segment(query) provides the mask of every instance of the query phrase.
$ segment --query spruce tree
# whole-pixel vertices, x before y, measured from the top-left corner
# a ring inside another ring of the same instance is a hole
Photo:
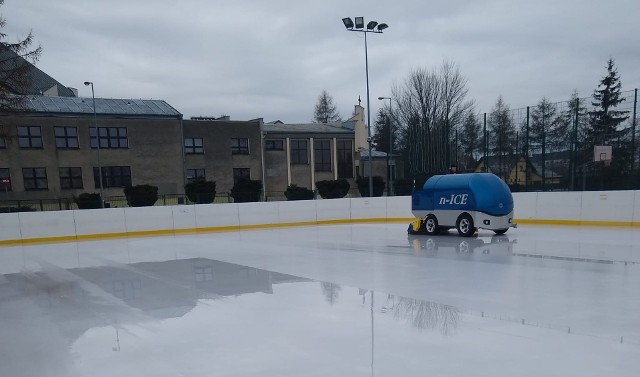
[[[596,109],[590,112],[590,124],[589,137],[593,145],[603,145],[615,136],[618,130],[618,126],[624,121],[629,118],[628,111],[623,111],[615,110],[616,107],[625,100],[621,95],[621,82],[613,59],[611,57],[607,63],[607,74],[600,82],[598,88],[594,91],[592,104]]]
[[[504,101],[500,95],[489,117],[488,121],[490,128],[492,140],[490,140],[492,147],[492,151],[498,156],[499,164],[499,171],[494,173],[503,178],[507,172],[507,168],[505,165],[505,157],[514,155],[515,149],[515,127],[512,120],[510,108]]]
[[[464,120],[462,126],[460,137],[460,148],[462,152],[462,166],[458,169],[467,170],[475,168],[477,154],[479,153],[482,144],[481,131],[481,125],[479,120],[472,110],[470,110]]]
[[[7,35],[0,31],[0,111],[5,112],[10,112],[23,110],[26,104],[25,97],[21,94],[26,94],[31,84],[30,80],[31,64],[35,63],[39,57],[41,52],[41,46],[31,50],[31,45],[33,41],[33,35],[30,31],[25,38],[12,42],[6,41]],[[6,24],[6,20],[0,16],[0,29],[3,29]],[[0,0],[0,6],[3,6],[4,0]]]

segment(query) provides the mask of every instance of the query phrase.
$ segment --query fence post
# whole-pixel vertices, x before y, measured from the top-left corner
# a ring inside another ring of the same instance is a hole
[[[487,172],[489,171],[488,160],[488,144],[487,123],[487,115],[488,114],[484,113],[484,118],[483,122],[484,126],[484,155],[484,171]]]
[[[528,107],[527,105],[526,112],[526,136],[525,134],[526,140],[526,149],[525,154],[526,152],[525,171],[525,191],[528,191],[529,177],[529,149],[530,145],[529,132],[530,108],[529,105]]]
[[[632,143],[631,148],[632,146],[631,156],[632,172],[634,171],[635,167],[635,145],[636,125],[637,121],[636,116],[637,112],[637,100],[638,90],[637,87],[634,91],[634,104],[633,109],[632,130]]]

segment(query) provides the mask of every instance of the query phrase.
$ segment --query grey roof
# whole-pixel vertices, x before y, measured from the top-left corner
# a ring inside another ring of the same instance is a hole
[[[182,115],[179,112],[163,100],[123,99],[115,99],[95,98],[96,115],[111,115],[169,117],[178,117]],[[71,97],[59,97],[41,96],[29,95],[27,105],[31,111],[41,113],[70,114],[93,114],[93,98]]]
[[[266,133],[298,133],[302,134],[325,133],[337,133],[352,134],[354,133],[353,129],[346,128],[341,126],[341,123],[306,123],[302,124],[263,124],[263,131]]]
[[[382,151],[378,151],[372,148],[371,155],[373,159],[381,158],[385,158],[387,157],[387,153]],[[369,148],[360,150],[360,154],[362,158],[364,158],[368,159],[369,155],[369,153],[368,149]]]
[[[11,88],[12,92],[22,94],[41,95],[45,92],[54,87],[57,86],[57,92],[58,96],[69,97],[76,97],[75,93],[70,89],[59,82],[36,67],[28,61],[9,49],[4,48],[0,50],[0,65],[2,65],[4,69],[8,70],[17,67],[29,66],[29,71],[30,85],[26,88],[21,88],[21,91],[17,88]]]

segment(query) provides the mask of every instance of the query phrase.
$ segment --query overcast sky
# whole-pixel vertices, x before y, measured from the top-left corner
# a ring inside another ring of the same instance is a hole
[[[262,117],[266,122],[278,119],[290,123],[311,121],[317,98],[324,88],[333,98],[343,119],[350,116],[359,96],[366,108],[365,58],[363,33],[347,32],[341,18],[360,16],[389,24],[384,33],[367,36],[372,115],[382,104],[376,97],[390,95],[392,85],[400,83],[416,68],[433,69],[445,59],[453,60],[467,79],[470,98],[475,100],[477,112],[489,112],[500,94],[512,109],[534,105],[544,96],[554,102],[568,99],[575,88],[583,98],[589,96],[606,73],[605,63],[610,56],[616,60],[624,91],[640,87],[640,0],[463,0],[441,1],[413,0],[384,1],[374,0],[328,0],[308,2],[297,0],[198,1],[194,0],[113,0],[105,1],[69,0],[6,0],[0,11],[7,23],[4,31],[12,42],[32,30],[44,53],[36,66],[67,86],[78,88],[80,96],[92,96],[84,81],[94,81],[96,97],[163,99],[187,117],[228,115],[237,121]]]

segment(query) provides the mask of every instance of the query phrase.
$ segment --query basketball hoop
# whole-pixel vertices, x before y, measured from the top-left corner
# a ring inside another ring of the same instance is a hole
[[[612,146],[604,145],[606,146],[594,146],[594,162],[603,162],[604,166],[610,166],[612,158]]]

